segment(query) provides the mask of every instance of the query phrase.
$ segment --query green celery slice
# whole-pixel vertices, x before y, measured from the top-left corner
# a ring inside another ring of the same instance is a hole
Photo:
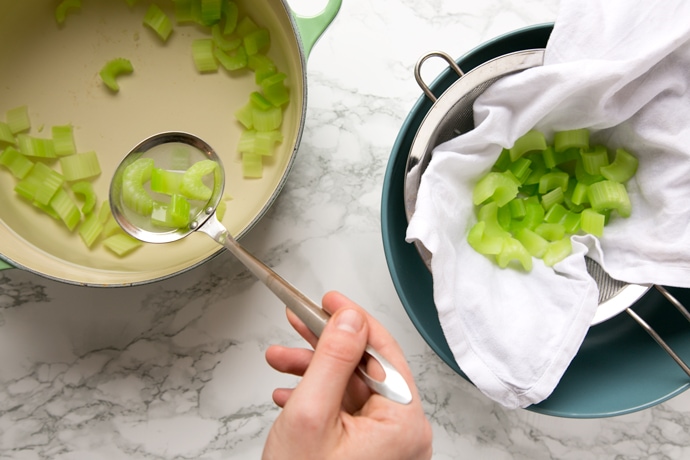
[[[533,231],[548,241],[556,241],[562,239],[565,235],[565,228],[563,224],[559,223],[549,223],[545,222],[538,225]]]
[[[259,29],[257,25],[250,16],[245,16],[239,20],[236,27],[236,32],[242,37],[244,37],[255,31]]]
[[[631,203],[626,188],[622,183],[609,180],[605,180],[590,185],[588,188],[588,195],[591,207],[594,211],[601,211],[609,209],[615,209],[621,217],[629,217],[631,213]]]
[[[274,61],[264,54],[248,55],[247,67],[255,72],[255,83],[260,84],[266,78],[275,75],[278,71]]]
[[[7,146],[0,154],[0,165],[5,167],[18,179],[23,179],[31,170],[34,166],[34,164],[31,160],[21,153],[13,146]]]
[[[614,161],[610,165],[599,168],[602,176],[609,180],[621,183],[626,182],[635,175],[639,164],[638,159],[624,149],[618,148],[615,153]]]
[[[34,167],[32,171],[36,171],[39,169],[45,168],[45,174],[35,193],[34,200],[40,204],[47,206],[49,205],[53,197],[62,186],[65,181],[64,177],[58,172],[39,162]]]
[[[259,110],[267,110],[273,107],[273,104],[263,95],[259,92],[255,91],[250,94],[249,100],[253,107]]]
[[[203,38],[199,39],[195,39],[192,43],[192,55],[196,69],[201,73],[217,72],[218,68],[218,62],[216,59],[214,52],[214,43],[213,39],[207,38]]]
[[[222,0],[201,0],[201,20],[204,25],[211,26],[218,23],[221,19],[222,5]]]
[[[582,211],[580,226],[581,230],[592,235],[599,237],[603,236],[603,233],[606,220],[606,216],[590,208],[587,208]]]
[[[522,228],[515,233],[515,238],[520,241],[527,251],[534,257],[542,258],[549,244],[547,240],[529,228]]]
[[[605,146],[597,145],[590,150],[584,151],[586,150],[581,151],[582,164],[585,171],[589,174],[595,176],[601,175],[600,168],[609,164],[608,151]]]
[[[214,41],[215,49],[219,49],[223,51],[231,51],[237,49],[242,43],[242,39],[238,36],[226,34],[222,31],[219,23],[212,26],[211,30],[213,41]]]
[[[576,129],[557,132],[555,133],[553,142],[554,148],[558,152],[573,148],[584,149],[589,149],[589,141],[590,133],[588,129],[583,128],[581,129]]]
[[[11,130],[9,125],[7,123],[0,121],[0,145],[15,145],[16,142],[14,134]]]
[[[263,175],[263,156],[259,154],[247,152],[243,152],[242,155],[242,169],[244,178],[261,178]]]
[[[254,108],[253,103],[250,101],[243,106],[236,110],[234,114],[235,118],[247,129],[253,129],[253,114]]]
[[[153,209],[154,200],[144,188],[144,183],[150,180],[154,166],[154,160],[150,158],[139,158],[124,168],[122,183],[122,200],[126,207],[135,212],[141,215],[146,216],[150,215]]]
[[[52,139],[46,139],[34,137],[24,133],[19,133],[16,138],[19,150],[22,154],[29,157],[49,159],[57,158]]]
[[[528,152],[535,151],[540,151],[546,149],[547,145],[544,135],[540,132],[535,130],[530,130],[515,141],[514,145],[509,149],[511,161],[515,161]]]
[[[600,175],[592,175],[586,172],[582,159],[580,159],[576,162],[575,171],[575,176],[578,182],[588,185],[599,181],[604,180],[604,177]]]
[[[180,193],[180,189],[184,173],[185,172],[168,170],[160,168],[153,168],[150,181],[150,187],[153,192],[161,193],[167,195],[172,195]]]
[[[569,211],[561,204],[557,203],[550,208],[546,213],[544,219],[545,223],[561,223]]]
[[[228,71],[237,71],[246,68],[248,63],[247,54],[244,47],[240,46],[234,49],[235,50],[226,51],[214,45],[213,54],[216,60]]]
[[[271,106],[268,110],[254,109],[252,114],[253,126],[258,131],[275,131],[282,125],[283,117],[281,108]]]
[[[562,220],[562,224],[564,225],[567,234],[573,234],[577,233],[580,229],[581,219],[581,213],[579,212],[568,211],[565,216]]]
[[[67,181],[78,181],[93,178],[101,174],[101,167],[96,152],[90,150],[89,152],[81,153],[60,158],[59,161],[63,175]]]
[[[108,237],[103,241],[103,245],[118,256],[122,257],[130,253],[143,245],[141,242],[126,234],[122,233],[117,233]]]
[[[531,166],[531,160],[522,157],[510,164],[509,169],[522,185],[530,175],[532,171]]]
[[[249,33],[243,37],[243,42],[248,55],[255,55],[268,49],[271,43],[270,34],[268,30],[264,28],[260,28]]]
[[[528,228],[532,230],[544,221],[545,211],[540,202],[536,201],[537,202],[526,200],[525,205],[525,216],[520,220],[513,220],[511,223],[511,231],[516,232],[523,228]]]
[[[503,246],[499,254],[496,255],[496,260],[500,268],[505,268],[513,261],[519,262],[524,270],[529,272],[532,268],[532,256],[522,244],[516,238],[509,237],[504,239]]]
[[[503,235],[495,235],[487,234],[486,229],[487,225],[486,221],[481,220],[474,224],[468,233],[467,240],[471,247],[480,254],[487,255],[495,255],[500,253],[502,249],[504,240],[507,236]]]
[[[81,0],[62,0],[57,6],[54,13],[57,23],[61,25],[65,22],[68,13],[73,10],[78,10],[81,8],[82,4]]]
[[[203,183],[204,176],[214,173],[219,164],[211,160],[202,160],[195,163],[188,169],[184,173],[180,187],[180,193],[186,197],[193,200],[201,200],[208,201],[212,196],[213,190]]]
[[[569,162],[573,160],[578,160],[580,157],[580,149],[572,148],[561,151],[558,151],[551,146],[548,146],[543,152],[545,164],[548,168],[553,168],[557,166],[562,165]]]
[[[6,122],[10,129],[13,134],[29,131],[31,127],[30,117],[28,111],[28,106],[24,105],[23,106],[19,106],[9,110],[6,113]]]
[[[564,193],[568,187],[569,175],[565,172],[557,170],[552,170],[541,177],[539,184],[538,192],[543,195],[551,191],[556,188],[560,188]]]
[[[572,243],[569,236],[566,236],[561,239],[556,241],[550,242],[542,258],[545,265],[551,267],[565,258],[572,253]]]
[[[97,239],[103,231],[104,225],[99,221],[97,213],[91,213],[85,218],[79,226],[78,231],[81,238],[87,247],[91,248]]]
[[[50,202],[50,207],[55,211],[62,221],[70,231],[74,230],[81,219],[81,214],[76,204],[64,188],[60,187]]]
[[[290,101],[289,89],[285,84],[286,74],[282,72],[278,72],[266,77],[260,83],[264,97],[277,107],[282,107]]]
[[[80,195],[83,199],[83,204],[81,210],[82,214],[87,215],[91,213],[95,208],[97,200],[97,196],[92,183],[88,181],[79,181],[72,184],[70,188],[75,195]]]
[[[541,178],[547,171],[544,159],[543,153],[539,152],[539,153],[528,154],[527,158],[531,161],[530,167],[532,171],[522,184],[524,185],[531,185],[538,184]]]
[[[64,125],[60,126],[52,126],[52,138],[55,152],[58,157],[76,154],[76,146],[73,133],[73,127],[70,125]]]
[[[518,192],[518,183],[510,171],[504,172],[490,172],[478,181],[473,190],[473,201],[474,205],[479,205],[491,199],[497,202],[498,206],[503,206],[516,197]]]
[[[582,205],[589,204],[588,189],[590,185],[577,181],[572,194],[571,199],[574,204],[578,205]]]
[[[165,12],[160,7],[155,4],[151,4],[146,12],[143,20],[143,24],[155,32],[158,37],[165,42],[167,41],[172,32],[172,22]]]
[[[239,9],[237,3],[233,1],[227,0],[223,3],[223,14],[225,19],[223,32],[227,35],[231,34],[235,31],[238,24],[239,16]]]
[[[194,22],[196,17],[194,13],[193,4],[198,2],[195,0],[173,0],[174,6],[174,17],[177,23],[180,24],[188,22]]]
[[[169,203],[163,203],[155,202],[151,217],[151,223],[157,226],[167,228],[182,228],[188,226],[191,220],[190,215],[191,206],[188,200],[184,196],[177,194],[172,195]]]
[[[526,203],[525,205],[526,200],[523,198],[515,198],[509,202],[507,206],[509,207],[510,213],[512,219],[521,219],[525,217],[526,213]]]
[[[553,206],[560,203],[563,203],[565,198],[562,188],[558,187],[540,196],[541,198],[541,202],[543,207],[546,212]]]
[[[120,88],[117,78],[122,75],[133,73],[133,67],[130,61],[125,58],[116,58],[106,62],[99,72],[99,75],[103,83],[113,92],[118,92]]]

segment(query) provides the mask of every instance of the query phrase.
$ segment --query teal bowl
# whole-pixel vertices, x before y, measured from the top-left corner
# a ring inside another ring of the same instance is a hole
[[[674,397],[687,389],[690,379],[654,340],[626,314],[620,314],[600,324],[591,327],[579,351],[554,391],[547,399],[526,409],[541,414],[571,418],[595,418],[615,416],[646,409]],[[469,380],[456,363],[443,334],[433,300],[432,277],[414,245],[404,241],[407,225],[403,196],[406,162],[416,132],[433,103],[422,94],[403,124],[392,150],[384,180],[382,196],[382,235],[388,267],[398,295],[408,315],[422,337],[438,356],[461,377]],[[682,357],[690,357],[690,325],[654,288],[632,306],[668,343]],[[501,36],[474,49],[456,61],[465,72],[489,60],[507,53],[528,49],[545,47],[552,30],[552,23],[521,29]],[[438,76],[429,87],[438,98],[458,77],[450,68]],[[682,303],[690,304],[690,292],[685,289],[668,288]]]

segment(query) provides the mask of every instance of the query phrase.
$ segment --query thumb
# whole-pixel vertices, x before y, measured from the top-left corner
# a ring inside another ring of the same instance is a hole
[[[313,415],[325,421],[334,418],[339,414],[349,381],[355,369],[360,362],[367,343],[368,331],[368,325],[364,316],[360,311],[350,308],[342,308],[331,317],[323,331],[316,345],[314,354],[301,382],[295,389],[289,401],[296,404],[303,409],[309,407],[315,409]]]

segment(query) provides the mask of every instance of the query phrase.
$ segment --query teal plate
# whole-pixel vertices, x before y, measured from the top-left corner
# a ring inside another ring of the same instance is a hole
[[[594,418],[615,416],[637,411],[654,406],[685,391],[690,383],[688,377],[651,337],[626,314],[619,315],[590,329],[579,351],[551,396],[544,401],[526,409],[542,414],[572,418]],[[455,361],[449,348],[440,325],[433,299],[431,275],[413,245],[405,242],[407,223],[404,206],[403,191],[407,157],[417,130],[433,104],[422,95],[407,117],[393,147],[385,175],[382,196],[382,234],[385,254],[392,279],[405,310],[423,338],[439,357],[463,378],[467,378]],[[649,322],[680,356],[690,357],[690,326],[684,319],[655,289],[651,290],[633,306],[634,310]],[[518,30],[499,37],[472,50],[457,61],[460,67],[466,72],[486,61],[507,53],[528,49],[545,47],[552,29],[551,23]],[[439,97],[458,77],[452,70],[448,69],[438,76],[430,86],[433,93]],[[684,303],[690,305],[690,292],[685,289],[668,289]]]

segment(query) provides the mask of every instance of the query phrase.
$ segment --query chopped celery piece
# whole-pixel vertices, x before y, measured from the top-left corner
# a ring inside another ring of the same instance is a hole
[[[527,152],[546,149],[547,145],[544,135],[540,132],[535,130],[531,130],[516,140],[513,146],[509,149],[511,161],[515,161]]]
[[[252,153],[263,156],[268,156],[272,155],[276,144],[282,142],[283,135],[278,131],[265,131],[247,130],[242,132],[238,144],[238,151],[241,153]]]
[[[180,193],[180,188],[184,174],[182,171],[175,171],[158,168],[152,170],[150,186],[152,191],[168,195],[171,195]]]
[[[151,214],[153,207],[153,199],[144,188],[144,183],[150,179],[154,168],[154,160],[150,158],[138,158],[124,169],[122,184],[122,199],[125,205],[133,211],[141,215],[147,216]]]
[[[621,183],[626,182],[635,175],[638,167],[638,160],[626,150],[621,148],[617,148],[615,154],[614,160],[610,165],[599,168],[602,176],[609,180]]]
[[[103,224],[102,237],[107,238],[122,231],[121,227],[115,219],[111,213]]]
[[[526,208],[525,199],[517,198],[512,200],[507,204],[510,210],[511,218],[514,219],[523,219],[526,215]]]
[[[133,73],[133,67],[130,61],[125,58],[116,58],[106,62],[99,72],[99,75],[104,84],[113,92],[118,92],[120,88],[117,78],[122,75]]]
[[[553,170],[547,173],[542,176],[539,182],[539,186],[538,191],[541,195],[551,191],[556,188],[560,188],[564,193],[567,189],[568,185],[569,175],[562,171],[557,170]]]
[[[205,25],[210,26],[218,23],[221,18],[222,4],[222,0],[201,0],[201,22]]]
[[[525,271],[531,271],[532,267],[532,256],[522,244],[517,239],[510,237],[504,239],[503,245],[501,251],[496,256],[496,260],[500,268],[506,268],[510,263],[514,261],[519,263]]]
[[[561,239],[556,241],[550,242],[547,247],[545,252],[542,257],[545,265],[551,267],[566,258],[572,251],[572,244],[569,236],[566,236]]]
[[[65,181],[64,177],[58,172],[39,162],[34,167],[31,171],[37,171],[40,169],[45,168],[45,173],[35,193],[34,200],[40,204],[48,206],[57,192],[62,186]]]
[[[30,172],[34,165],[34,163],[24,155],[20,153],[17,149],[12,146],[7,146],[0,154],[0,165],[5,167],[18,179],[23,179]]]
[[[165,204],[161,203],[154,203],[151,219],[152,224],[160,227],[171,228],[182,228],[188,226],[190,222],[190,211],[191,207],[189,202],[183,195],[175,194],[171,196],[170,202]]]
[[[543,208],[547,211],[556,204],[563,203],[564,199],[564,193],[562,189],[558,187],[546,193],[541,196],[541,201]]]
[[[55,10],[55,18],[58,24],[64,24],[67,14],[72,10],[78,10],[81,8],[82,4],[81,0],[62,0],[57,6]]]
[[[250,93],[250,101],[253,107],[260,110],[267,110],[274,106],[265,96],[260,93],[255,91],[255,92]]]
[[[151,4],[146,12],[143,20],[143,24],[153,30],[159,38],[165,42],[167,41],[172,32],[172,23],[170,19],[164,11],[160,7],[155,4]]]
[[[512,162],[510,158],[510,153],[509,149],[503,148],[498,158],[492,167],[492,171],[497,172],[503,172],[507,170],[511,167]]]
[[[584,183],[582,184],[588,185],[600,181],[604,179],[604,177],[600,175],[592,175],[586,172],[582,159],[580,159],[576,162],[575,171],[575,177],[579,183]]]
[[[277,68],[273,61],[267,56],[263,54],[256,54],[248,56],[247,66],[255,73],[255,83],[260,84],[266,78],[272,76],[278,72]]]
[[[94,209],[96,205],[97,197],[92,183],[88,181],[79,181],[71,184],[71,189],[74,194],[83,197],[83,204],[81,210],[82,214],[87,215],[91,213]]]
[[[562,204],[558,203],[550,208],[546,213],[543,220],[547,223],[560,223],[565,217],[568,211]]]
[[[229,35],[224,34],[219,24],[215,24],[211,29],[213,39],[216,50],[229,51],[236,50],[242,44],[242,40],[239,36]]]
[[[16,136],[19,151],[25,156],[37,158],[52,159],[57,157],[52,140],[39,138],[28,135],[28,134],[21,133]]]
[[[554,149],[558,152],[564,151],[571,148],[589,149],[589,130],[583,128],[557,132],[554,135]]]
[[[541,258],[545,253],[549,243],[545,238],[528,228],[522,228],[515,233],[515,238],[520,241],[527,251],[534,257]]]
[[[197,70],[201,73],[216,72],[218,69],[218,62],[214,54],[214,43],[212,39],[206,38],[202,38],[200,39],[195,39],[192,43],[192,55]]]
[[[574,160],[578,160],[580,156],[580,149],[568,149],[563,151],[559,151],[555,150],[552,146],[548,146],[543,152],[544,163],[547,168],[553,168],[557,166],[562,165],[570,161]]]
[[[605,224],[606,216],[590,208],[582,210],[580,225],[581,230],[592,235],[599,237],[603,236],[603,232]]]
[[[538,225],[533,231],[545,239],[549,241],[555,241],[560,239],[565,236],[565,228],[563,224],[557,223],[549,223],[545,222]]]
[[[528,176],[523,183],[523,185],[531,185],[538,184],[541,178],[547,171],[547,167],[546,167],[543,154],[539,153],[535,154],[529,154],[528,157],[531,163],[530,164],[531,172]]]
[[[270,45],[270,34],[268,30],[264,28],[260,28],[256,30],[249,33],[243,37],[243,41],[246,51],[248,55],[255,55],[266,50]]]
[[[578,181],[575,186],[572,194],[571,199],[574,204],[579,205],[589,204],[588,191],[588,185],[582,182]]]
[[[88,248],[92,247],[94,243],[100,235],[104,228],[103,224],[99,221],[97,213],[91,213],[85,218],[79,226],[78,232],[83,241]]]
[[[109,218],[112,214],[110,207],[110,204],[108,200],[104,200],[98,213],[99,219],[101,223],[105,224]]]
[[[609,165],[608,153],[607,148],[598,144],[590,150],[581,152],[582,166],[587,173],[594,176],[600,175],[600,167]]]
[[[224,28],[223,32],[227,35],[235,32],[238,23],[239,17],[239,10],[238,6],[236,2],[230,0],[226,0],[223,4],[223,12],[225,21],[224,24]]]
[[[242,169],[244,178],[261,178],[263,175],[263,162],[262,155],[254,153],[244,152],[246,153],[242,153]]]
[[[273,106],[266,110],[254,109],[252,116],[253,124],[254,128],[258,131],[272,131],[276,130],[281,126],[283,118],[281,109]]]
[[[73,129],[71,125],[65,125],[61,126],[52,126],[52,139],[55,152],[58,157],[72,155],[76,153],[76,145],[74,140]]]
[[[10,129],[13,134],[29,131],[31,127],[30,117],[28,111],[28,106],[24,105],[8,110],[6,113],[6,122]]]
[[[580,212],[567,211],[566,215],[564,217],[561,222],[565,228],[567,234],[575,234],[580,230],[581,216]]]
[[[63,175],[67,181],[80,181],[80,180],[93,178],[101,174],[101,170],[99,161],[95,151],[90,151],[88,152],[62,157],[59,161]]]
[[[236,31],[241,37],[244,37],[255,31],[259,29],[259,28],[250,16],[245,16],[237,22]]]
[[[81,219],[81,214],[76,204],[63,187],[59,188],[50,202],[50,206],[57,214],[70,231],[74,230]]]
[[[290,99],[288,87],[284,83],[287,75],[282,72],[278,72],[266,77],[260,83],[264,97],[272,103],[275,107],[280,107],[288,103]]]
[[[207,201],[212,197],[213,190],[206,185],[203,181],[204,176],[214,173],[219,164],[211,160],[202,160],[195,163],[188,169],[184,173],[180,187],[180,193],[190,199]]]
[[[482,220],[477,222],[469,231],[467,239],[472,248],[479,253],[485,255],[495,255],[500,253],[502,249],[504,240],[506,237],[503,235],[492,235],[486,233],[487,222]]]
[[[523,184],[531,174],[532,171],[531,166],[531,160],[522,157],[510,164],[509,169],[520,183]]]
[[[9,125],[7,123],[0,121],[0,145],[14,145],[16,141],[14,134],[11,130]]]
[[[503,206],[516,197],[518,192],[518,183],[509,171],[501,173],[497,172],[490,172],[481,179],[475,186],[473,190],[473,201],[474,205],[479,205],[490,199],[494,200],[499,206]]]
[[[129,235],[122,233],[117,233],[108,237],[103,241],[103,245],[112,252],[121,257],[126,255],[138,248],[142,246],[142,243]]]
[[[588,197],[592,208],[596,211],[601,211],[609,209],[615,209],[621,217],[629,217],[631,213],[631,203],[625,186],[621,183],[609,180],[604,180],[590,185],[588,188]]]
[[[196,3],[196,0],[173,0],[174,6],[174,16],[177,23],[180,24],[187,22],[192,22],[195,20],[195,16],[193,8],[193,4]]]
[[[244,47],[240,46],[233,50],[226,51],[216,46],[213,49],[213,55],[222,66],[229,71],[234,71],[243,69],[247,67],[248,60],[247,59],[247,55]]]
[[[253,129],[253,113],[254,107],[251,101],[246,104],[237,110],[234,114],[236,119],[247,129]]]

